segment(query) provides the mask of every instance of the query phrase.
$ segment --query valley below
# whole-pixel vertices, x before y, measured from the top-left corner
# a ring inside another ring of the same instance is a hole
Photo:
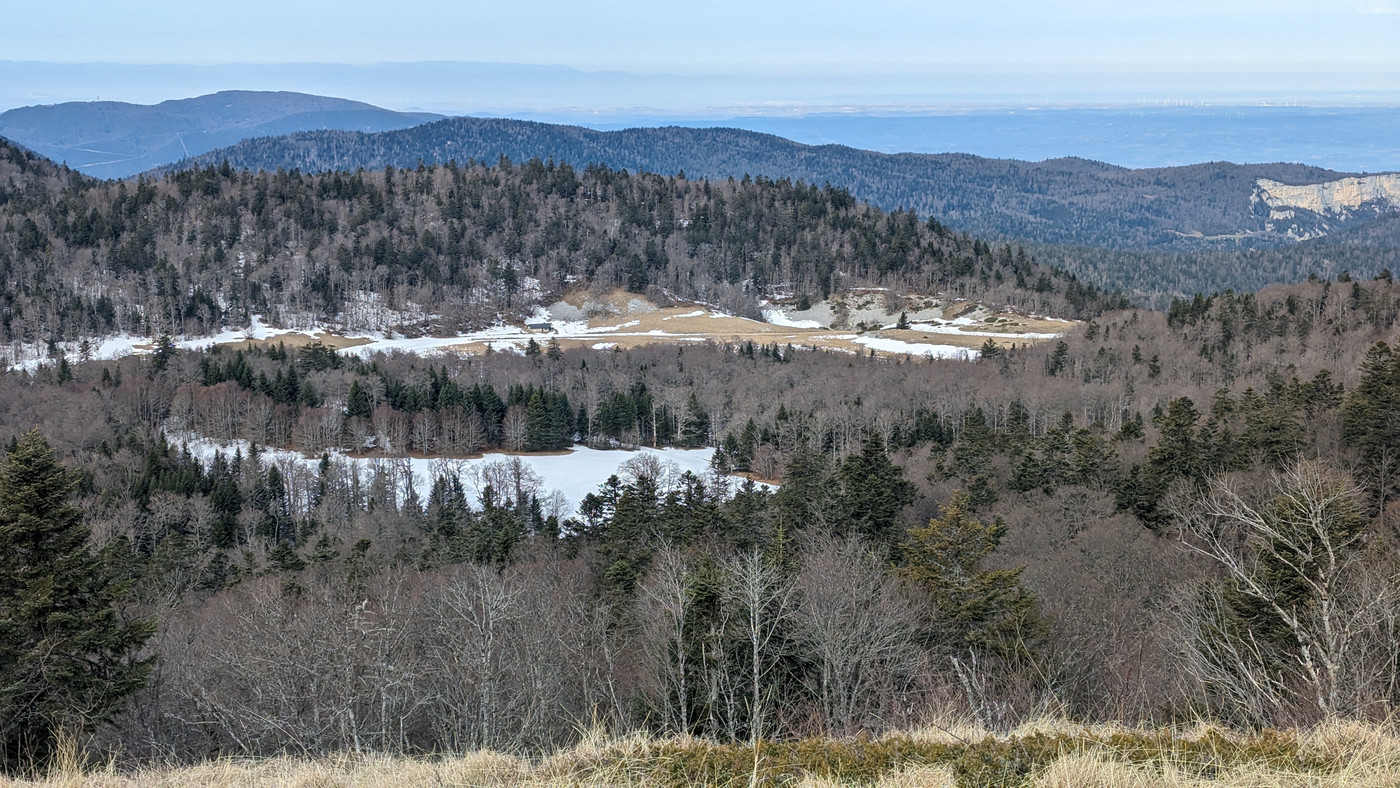
[[[1137,171],[1076,158],[1030,162],[952,154],[880,154],[712,128],[594,130],[495,118],[375,117],[388,131],[336,129],[367,108],[328,101],[322,129],[248,139],[136,178],[103,180],[0,141],[0,785],[806,785],[1094,786],[1395,785],[1400,611],[1400,288],[1396,176],[1335,172],[1301,164],[1205,164]],[[220,95],[229,128],[283,128],[310,97]],[[98,108],[137,126],[210,105]],[[236,107],[256,98],[261,114],[241,126]]]

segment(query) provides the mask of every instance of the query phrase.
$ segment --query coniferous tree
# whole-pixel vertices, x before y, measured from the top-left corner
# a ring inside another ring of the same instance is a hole
[[[774,497],[774,512],[778,526],[789,529],[800,530],[824,518],[832,492],[829,483],[829,470],[824,456],[805,447],[798,447],[788,456],[783,473],[783,483]]]
[[[951,449],[954,464],[953,472],[968,478],[985,470],[993,455],[995,435],[988,425],[982,408],[975,408],[966,418],[964,425]]]
[[[692,390],[687,404],[685,416],[681,432],[681,445],[686,448],[699,448],[705,446],[709,438],[710,426],[710,417],[699,404],[696,396]]]
[[[970,648],[985,655],[1014,660],[1033,654],[1045,630],[1036,613],[1034,596],[1019,583],[1023,567],[1012,569],[985,569],[982,562],[999,544],[1007,528],[999,518],[986,524],[971,516],[971,500],[967,493],[958,491],[940,508],[941,517],[931,519],[926,527],[911,529],[903,550],[905,576],[928,592],[938,611],[934,635],[939,646],[958,653]]]
[[[903,469],[890,461],[879,435],[872,435],[860,453],[852,455],[843,463],[839,472],[843,513],[843,527],[880,545],[894,546],[898,541],[896,517],[900,511],[916,499],[916,487],[904,477]]]
[[[60,731],[87,732],[119,711],[124,699],[144,684],[153,660],[136,656],[155,628],[152,620],[121,621],[116,609],[130,585],[121,579],[115,550],[94,554],[88,545],[89,532],[80,510],[67,501],[77,482],[72,473],[57,462],[49,443],[36,429],[23,436],[0,468],[0,748],[0,764],[7,770],[43,764],[51,757]]]
[[[1342,413],[1341,437],[1345,444],[1355,450],[1365,463],[1383,505],[1386,500],[1400,460],[1400,413],[1400,359],[1386,342],[1378,342],[1368,350],[1360,368],[1361,380],[1355,389],[1347,396]]]
[[[359,380],[353,380],[347,399],[347,417],[371,418],[373,407],[370,392],[360,385]]]

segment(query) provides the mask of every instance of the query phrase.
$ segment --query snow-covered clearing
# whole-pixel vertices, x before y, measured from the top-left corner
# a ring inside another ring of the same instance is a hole
[[[761,310],[765,321],[774,325],[790,328],[811,329],[820,329],[827,327],[817,320],[803,320],[790,318],[784,310],[766,307]]]
[[[296,334],[318,338],[332,334],[332,329],[324,324],[316,324],[303,328],[277,328],[264,323],[261,315],[252,315],[250,327],[237,329],[225,328],[217,334],[190,337],[182,336],[171,339],[173,346],[180,349],[203,350],[215,345],[267,340],[286,335]],[[90,342],[86,360],[113,360],[127,356],[154,352],[157,341],[156,337],[121,334]],[[43,364],[57,363],[57,358],[49,359],[44,345],[13,345],[0,349],[0,359],[6,362],[8,369],[33,371]],[[85,360],[80,341],[56,343],[57,350],[72,363]],[[348,339],[370,339],[372,335],[354,335]]]
[[[687,470],[713,484],[721,482],[734,489],[744,481],[737,477],[717,477],[710,468],[714,448],[690,450],[641,448],[633,451],[595,449],[578,446],[567,452],[556,454],[489,454],[475,458],[387,457],[365,458],[348,456],[338,451],[330,452],[332,459],[352,464],[363,476],[377,471],[392,474],[402,502],[410,484],[420,502],[428,502],[435,478],[447,474],[457,475],[465,489],[478,496],[487,483],[496,484],[517,460],[539,478],[541,500],[551,500],[561,516],[573,516],[586,495],[594,492],[614,473],[627,482],[629,469],[641,465],[654,465],[659,471],[658,478],[663,495]],[[192,456],[208,464],[219,451],[230,459],[236,450],[248,457],[251,447],[245,440],[221,442],[190,433],[171,435],[170,441],[188,447]],[[316,472],[321,459],[285,449],[262,448],[262,462],[276,464],[290,480],[298,470],[302,475]]]
[[[925,356],[935,358],[969,360],[976,357],[977,351],[964,347],[957,346],[907,342],[885,337],[858,336],[850,338],[852,342],[883,352]]]
[[[1027,340],[1036,339],[1048,339],[1058,337],[1060,333],[1019,332],[986,330],[986,328],[968,328],[972,326],[989,326],[990,324],[980,323],[961,316],[945,323],[910,323],[907,330],[926,333],[998,338],[1010,340],[1021,339]],[[884,327],[886,329],[894,329],[896,325],[892,324]]]
[[[764,302],[762,322],[691,304],[661,308],[620,291],[594,307],[607,307],[601,316],[585,317],[590,311],[561,302],[554,307],[562,319],[552,319],[550,308],[535,306],[533,317],[550,323],[550,331],[534,331],[502,322],[481,330],[446,336],[408,336],[382,331],[353,333],[305,318],[294,319],[295,328],[273,328],[255,314],[249,327],[223,330],[213,335],[175,338],[175,346],[184,349],[206,349],[216,345],[271,340],[286,336],[289,345],[321,340],[344,354],[366,358],[378,352],[401,352],[427,357],[486,351],[523,353],[531,343],[544,344],[552,341],[599,350],[624,349],[662,342],[743,342],[774,343],[852,352],[876,351],[954,359],[974,357],[982,337],[1012,342],[1032,342],[1057,337],[1064,322],[991,312],[979,307],[968,313],[969,304],[930,307],[904,331],[884,325],[885,335],[832,333],[821,320],[795,318],[784,305]],[[91,343],[84,354],[76,343],[62,343],[58,348],[71,363],[84,359],[108,360],[154,350],[155,338],[123,335]],[[54,363],[44,345],[15,345],[0,348],[0,367],[32,372],[43,364]],[[893,317],[881,306],[858,322],[883,324]],[[814,306],[811,315],[829,314],[824,302]]]

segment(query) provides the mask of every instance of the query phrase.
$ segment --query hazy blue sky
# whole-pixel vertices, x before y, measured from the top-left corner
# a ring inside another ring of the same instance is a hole
[[[961,0],[957,2],[885,0],[761,3],[748,0],[695,0],[684,4],[659,0],[519,0],[515,2],[242,0],[238,2],[65,0],[9,3],[0,35],[0,60],[149,63],[471,61],[565,65],[587,70],[615,69],[639,73],[718,73],[945,72],[949,70],[1122,69],[1187,72],[1400,72],[1400,0],[1148,0],[1055,0]]]

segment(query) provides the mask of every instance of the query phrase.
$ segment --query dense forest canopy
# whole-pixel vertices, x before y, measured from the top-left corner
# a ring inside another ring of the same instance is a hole
[[[809,146],[766,134],[723,128],[643,128],[603,132],[577,127],[493,118],[454,118],[407,129],[374,134],[328,131],[247,140],[174,165],[163,171],[230,164],[252,170],[300,169],[305,172],[392,166],[402,168],[475,156],[478,161],[549,159],[579,167],[592,163],[630,170],[718,178],[758,175],[845,187],[858,199],[888,210],[908,210],[995,243],[1031,243],[1048,246],[1036,254],[1102,287],[1119,289],[1163,307],[1171,297],[1229,289],[1248,292],[1273,283],[1301,281],[1311,273],[1329,277],[1346,270],[1366,277],[1400,264],[1400,236],[1392,204],[1359,205],[1341,214],[1318,214],[1294,208],[1276,215],[1259,195],[1260,178],[1296,185],[1336,181],[1348,174],[1293,163],[1241,164],[1214,162],[1179,167],[1130,169],[1072,157],[1036,162],[984,158],[965,154],[886,154],[834,145]]]
[[[331,751],[355,745],[398,751],[472,747],[542,748],[573,740],[576,720],[729,739],[870,730],[916,724],[934,709],[957,708],[996,728],[1052,703],[1079,717],[1152,720],[1203,713],[1256,724],[1389,708],[1383,625],[1396,611],[1363,594],[1344,596],[1338,616],[1365,613],[1371,623],[1327,654],[1349,668],[1331,678],[1298,671],[1296,656],[1316,630],[1270,611],[1276,593],[1313,594],[1274,572],[1258,593],[1222,574],[1193,518],[1226,477],[1252,502],[1336,489],[1346,505],[1322,521],[1347,560],[1333,581],[1367,588],[1391,571],[1396,469],[1390,450],[1400,385],[1390,337],[1400,313],[1393,282],[1329,282],[1179,301],[1168,310],[1105,313],[1057,343],[1019,348],[989,344],[976,362],[934,361],[726,343],[611,351],[562,350],[427,360],[404,354],[344,359],[323,346],[228,348],[54,367],[0,377],[0,425],[11,436],[37,424],[80,476],[78,501],[98,547],[129,573],[129,613],[161,622],[148,647],[162,666],[99,740],[133,753]],[[471,478],[442,463],[422,497],[395,457],[460,456],[484,449],[546,450],[579,440],[596,446],[707,445],[716,450],[710,474],[678,474],[638,461],[572,509],[506,456]],[[1243,626],[1268,635],[1253,663],[1278,692],[1259,694],[1220,652]],[[190,433],[247,441],[211,463],[181,450]],[[298,466],[263,459],[264,446],[294,447],[325,459]],[[781,483],[775,494],[725,475],[737,470]],[[446,668],[482,647],[489,657],[469,670]],[[1240,544],[1268,569],[1269,540]]]
[[[859,285],[885,285],[897,290],[986,300],[1022,310],[1071,316],[1094,313],[1117,300],[1006,245],[997,248],[906,212],[886,213],[859,203],[846,190],[764,178],[708,182],[542,162],[465,164],[308,175],[295,171],[248,173],[225,166],[181,171],[160,179],[116,183],[88,180],[6,145],[0,149],[0,315],[0,337],[9,342],[71,341],[110,334],[210,333],[225,324],[243,326],[254,313],[278,323],[339,322],[344,329],[391,328],[414,331],[477,328],[529,314],[532,307],[570,291],[622,287],[660,299],[695,299],[744,316],[758,316],[758,301],[776,292],[820,298]]]
[[[479,160],[549,158],[579,166],[593,162],[631,170],[718,178],[765,175],[841,185],[860,199],[890,210],[901,208],[937,217],[957,228],[985,236],[1124,248],[1165,247],[1202,248],[1191,232],[1209,236],[1264,226],[1255,201],[1250,199],[1259,177],[1298,184],[1336,180],[1346,174],[1298,164],[1238,165],[1220,162],[1180,167],[1135,170],[1082,159],[1069,158],[1030,162],[957,154],[886,154],[835,145],[809,146],[767,134],[728,128],[641,128],[604,132],[578,127],[494,118],[452,118],[412,128],[378,133],[324,131],[248,140],[168,167],[167,171],[229,163],[250,170],[298,169],[309,172],[406,167],[472,157]]]

